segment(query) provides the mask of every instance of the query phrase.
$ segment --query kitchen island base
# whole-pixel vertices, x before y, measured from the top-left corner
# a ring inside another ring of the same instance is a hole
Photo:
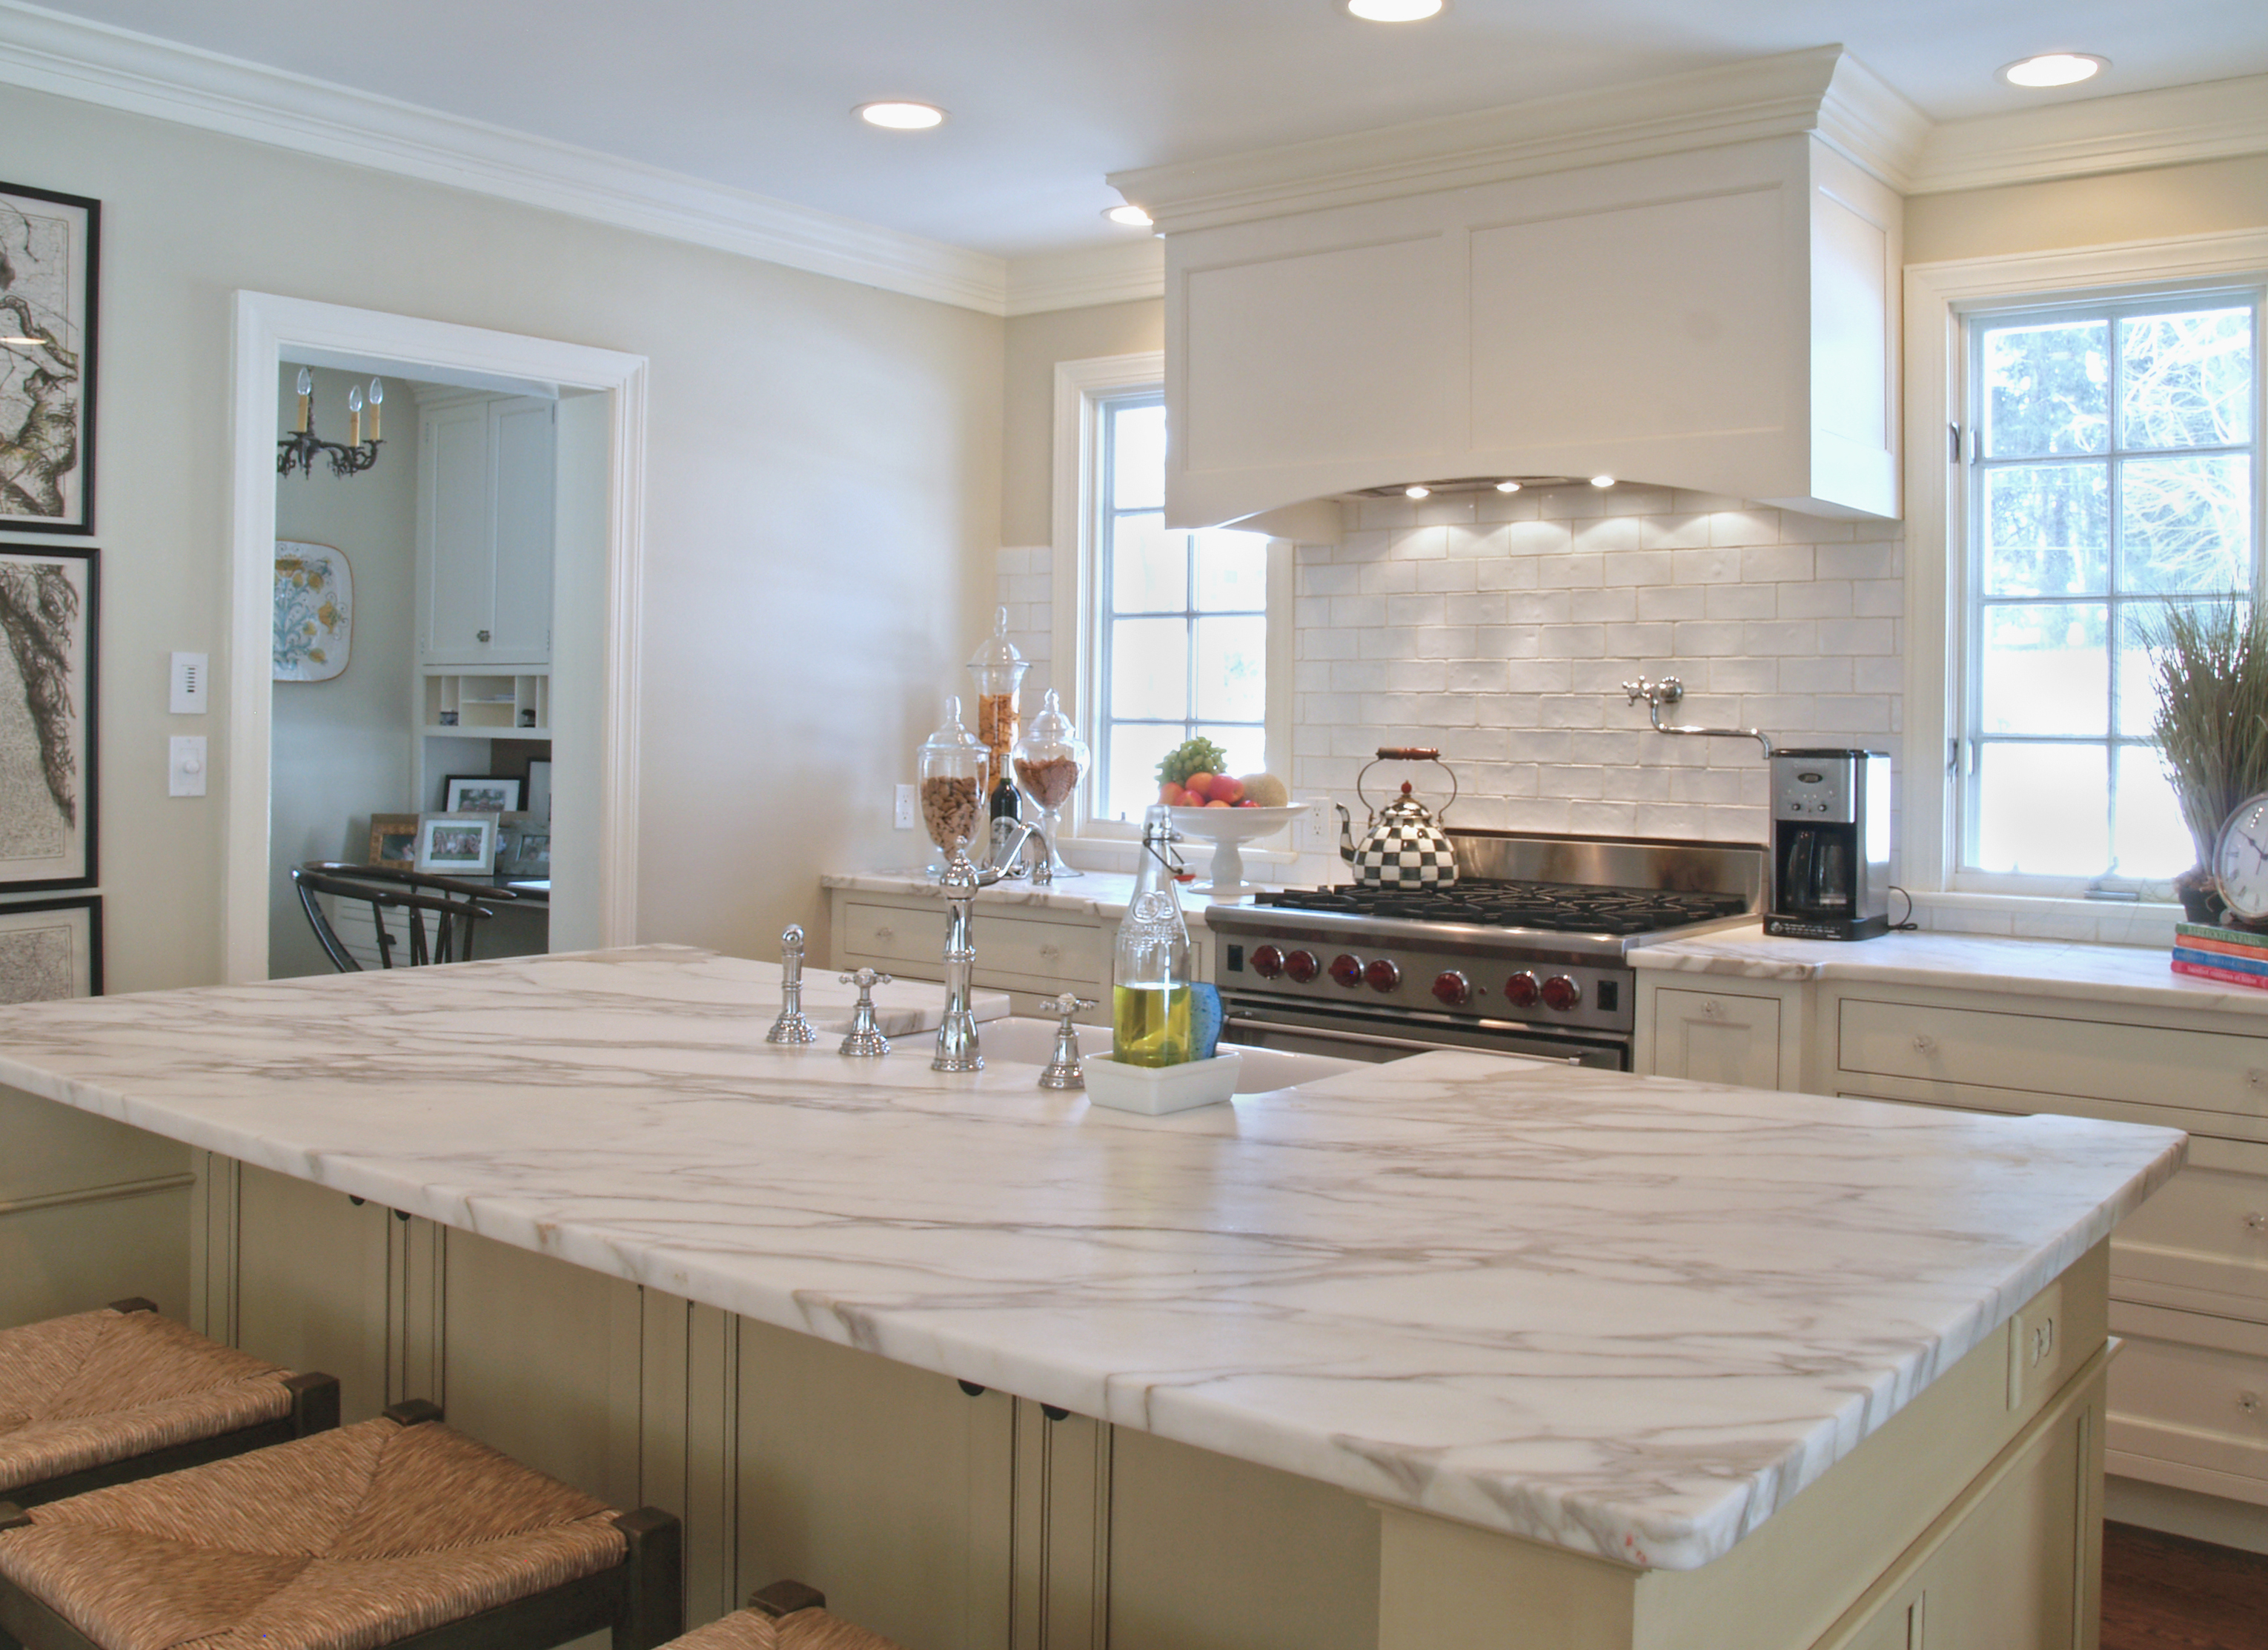
[[[211,1153],[197,1153],[197,1326],[265,1358],[341,1372],[350,1419],[411,1396],[445,1403],[460,1427],[599,1497],[666,1506],[686,1519],[689,1621],[723,1615],[766,1577],[816,1577],[843,1613],[917,1650],[2095,1650],[2108,1252],[2099,1244],[1809,1488],[1722,1558],[1697,1570],[1649,1570],[1372,1502],[1345,1490],[1014,1397],[709,1307]]]

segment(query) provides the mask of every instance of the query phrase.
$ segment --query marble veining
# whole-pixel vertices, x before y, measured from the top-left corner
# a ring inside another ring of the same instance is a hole
[[[1930,932],[1894,932],[1860,942],[1840,943],[1767,936],[1758,924],[1660,943],[1631,951],[1627,959],[1637,969],[1705,973],[1763,980],[1851,982],[1927,987],[1977,987],[2042,997],[2268,1015],[2268,992],[2173,974],[2166,949]]]
[[[688,949],[645,948],[0,1009],[0,1081],[169,1137],[714,1306],[1390,1501],[1644,1566],[1691,1568],[1723,1553],[1850,1451],[2110,1229],[2180,1164],[2178,1132],[2061,1116],[1999,1116],[1721,1087],[1442,1052],[1169,1118],[1134,1117],[1035,1088],[1029,1065],[942,1078],[914,1057],[865,1063],[762,1042],[777,1001],[777,971]]]
[[[980,921],[986,905],[1003,905],[1057,911],[1099,919],[1115,924],[1123,917],[1135,880],[1130,873],[1087,872],[1079,877],[1037,888],[1024,880],[1002,881],[983,889],[976,897],[976,915]],[[936,896],[936,883],[919,869],[826,873],[820,879],[823,888],[893,895],[922,895]],[[1183,894],[1183,913],[1193,932],[1202,930],[1209,895]]]

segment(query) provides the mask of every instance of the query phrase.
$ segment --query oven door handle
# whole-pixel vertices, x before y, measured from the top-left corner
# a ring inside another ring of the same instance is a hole
[[[1580,1057],[1504,1053],[1459,1045],[1277,1021],[1256,1015],[1232,1012],[1223,1016],[1224,1031],[1241,1025],[1280,1031],[1291,1035],[1373,1047],[1423,1051],[1484,1052],[1494,1057],[1528,1060],[1543,1064],[1580,1064]]]

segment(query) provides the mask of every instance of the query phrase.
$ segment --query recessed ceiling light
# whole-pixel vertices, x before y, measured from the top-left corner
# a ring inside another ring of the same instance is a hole
[[[1422,499],[1431,496],[1431,489],[1422,485],[1411,485],[1404,489],[1405,496],[1412,499]]]
[[[940,125],[946,118],[945,111],[932,105],[908,100],[882,100],[859,105],[854,112],[868,124],[893,130],[917,130],[932,129]]]
[[[1495,483],[1495,490],[1501,493],[1513,493],[1521,490],[1522,485],[1519,481],[1507,479]]]
[[[1145,210],[1136,204],[1128,203],[1107,209],[1102,215],[1114,223],[1130,227],[1148,227],[1154,221]]]
[[[2093,77],[2109,66],[2109,60],[2092,54],[2053,53],[2032,56],[2005,65],[1998,72],[1999,77],[2012,85],[2029,89],[2051,88],[2077,84]]]
[[[1590,478],[1590,484],[1595,488],[1605,489],[1616,485],[1616,478],[1610,475],[1601,474]]]
[[[1365,20],[1386,23],[1399,23],[1422,20],[1435,16],[1444,9],[1445,0],[1343,0],[1344,8],[1351,16]]]

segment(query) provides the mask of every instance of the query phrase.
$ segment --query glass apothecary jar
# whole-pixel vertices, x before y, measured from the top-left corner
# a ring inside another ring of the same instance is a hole
[[[1022,793],[1042,810],[1050,873],[1056,880],[1082,874],[1062,859],[1058,837],[1061,808],[1071,798],[1090,764],[1090,749],[1060,705],[1057,690],[1048,690],[1027,734],[1015,745],[1012,755],[1014,780]]]
[[[990,757],[986,747],[962,724],[961,698],[946,698],[944,720],[919,749],[918,800],[924,829],[939,851],[939,866],[949,857],[957,841],[978,843],[983,788]]]
[[[967,664],[978,689],[976,738],[989,751],[992,764],[987,776],[988,786],[998,784],[1007,777],[1012,752],[1019,735],[1020,682],[1030,667],[1008,637],[1008,609],[998,608],[993,632],[971,656]]]

